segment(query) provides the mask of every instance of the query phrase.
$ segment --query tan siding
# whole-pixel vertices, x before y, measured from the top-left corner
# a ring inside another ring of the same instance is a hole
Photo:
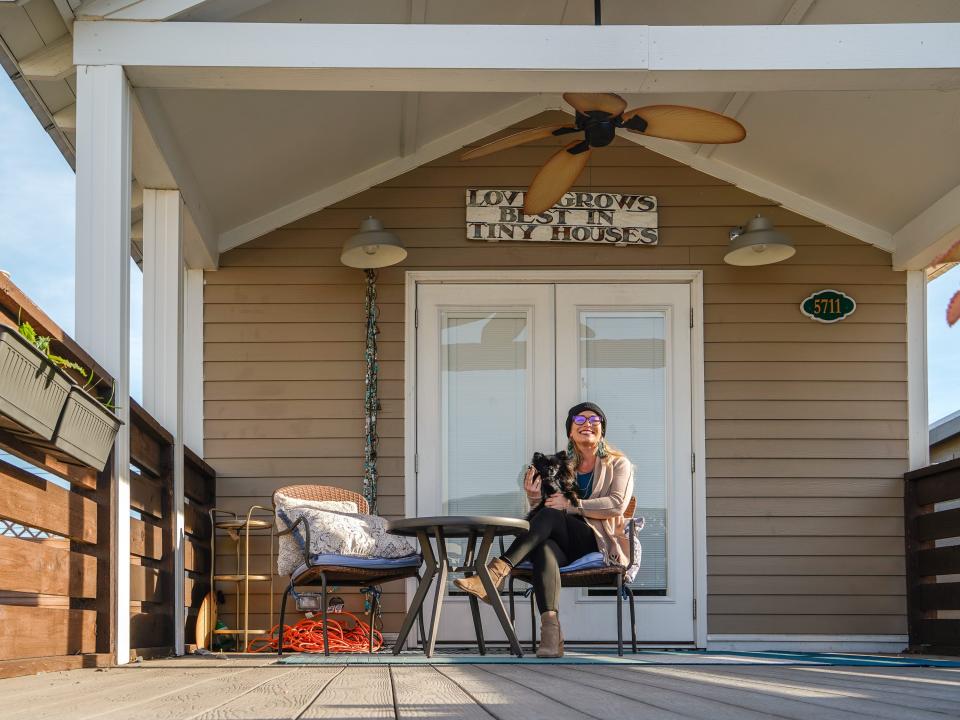
[[[464,188],[525,186],[557,144],[546,141],[464,164],[451,154],[224,254],[220,271],[205,274],[205,457],[219,472],[220,505],[239,511],[284,484],[317,481],[359,490],[362,476],[363,276],[339,264],[339,246],[371,212],[401,236],[410,252],[404,264],[379,272],[381,387],[381,509],[388,517],[403,514],[403,395],[404,271],[418,269],[699,267],[704,269],[707,447],[709,633],[904,633],[901,477],[906,465],[905,275],[890,270],[890,255],[645,149],[619,141],[596,155],[583,179],[592,189],[656,194],[660,202],[661,244],[655,249],[468,242],[464,230]],[[763,269],[730,267],[722,263],[728,230],[761,210],[791,235],[799,250],[792,260]],[[858,301],[857,311],[845,321],[828,326],[806,320],[797,309],[802,298],[825,286],[844,290]],[[396,585],[385,595],[387,630],[396,630],[404,604]],[[252,605],[254,623],[266,623],[266,587],[258,586]],[[257,540],[253,565],[266,570],[266,546]],[[358,608],[356,594],[347,593],[348,608]]]

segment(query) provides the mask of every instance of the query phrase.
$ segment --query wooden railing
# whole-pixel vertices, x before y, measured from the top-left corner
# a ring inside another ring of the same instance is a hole
[[[8,419],[0,414],[0,677],[54,670],[111,664],[116,652],[116,585],[117,581],[116,484],[112,461],[100,472],[30,440]],[[130,399],[130,641],[132,656],[168,655],[174,649],[174,576],[173,437],[137,403]],[[210,528],[206,513],[215,499],[215,472],[188,449],[185,454],[185,572],[186,640],[192,642],[192,630],[199,605],[208,588],[206,573],[210,560]],[[53,352],[94,371],[109,387],[112,377],[7,279],[0,275],[0,324],[15,327],[18,319],[29,321],[38,333],[55,339]]]
[[[932,465],[906,474],[904,491],[906,568],[909,641],[911,651],[960,655],[960,544],[951,545],[944,541],[960,542],[960,459]]]

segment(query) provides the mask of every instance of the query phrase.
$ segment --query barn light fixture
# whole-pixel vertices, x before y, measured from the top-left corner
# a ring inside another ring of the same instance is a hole
[[[796,251],[791,240],[784,234],[774,229],[772,222],[768,219],[758,215],[748,222],[745,227],[737,227],[730,230],[730,243],[729,248],[723,259],[728,264],[739,266],[757,266],[771,264],[790,258]]]
[[[387,267],[401,262],[406,256],[407,252],[399,238],[394,234],[385,230],[383,224],[377,219],[371,216],[361,222],[359,231],[348,239],[344,245],[341,256],[341,262],[350,267],[369,269]]]

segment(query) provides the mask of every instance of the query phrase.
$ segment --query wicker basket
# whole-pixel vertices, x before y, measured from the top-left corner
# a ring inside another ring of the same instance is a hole
[[[111,412],[80,388],[73,386],[70,390],[52,442],[58,449],[92,467],[101,470],[105,467],[116,435],[122,422]]]
[[[67,375],[54,365],[14,329],[0,325],[0,412],[43,440],[51,440],[73,383]]]

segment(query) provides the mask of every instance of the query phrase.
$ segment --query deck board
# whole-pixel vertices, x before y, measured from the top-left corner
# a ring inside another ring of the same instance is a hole
[[[479,705],[457,684],[438,671],[436,667],[424,666],[398,667],[390,668],[396,695],[397,715],[398,720],[433,718],[456,718],[460,720],[490,720],[491,713]]]
[[[304,720],[317,720],[335,717],[339,720],[364,720],[368,718],[396,718],[389,669],[385,666],[348,666],[331,681],[300,717]]]
[[[176,657],[105,670],[76,670],[0,681],[0,697],[10,698],[0,710],[2,720],[72,720],[132,718],[139,720],[237,720],[347,719],[540,720],[639,718],[707,720],[761,720],[768,718],[803,720],[862,720],[869,718],[928,720],[960,717],[960,669],[909,667],[832,667],[755,665],[683,666],[536,665],[277,666],[273,656]]]

